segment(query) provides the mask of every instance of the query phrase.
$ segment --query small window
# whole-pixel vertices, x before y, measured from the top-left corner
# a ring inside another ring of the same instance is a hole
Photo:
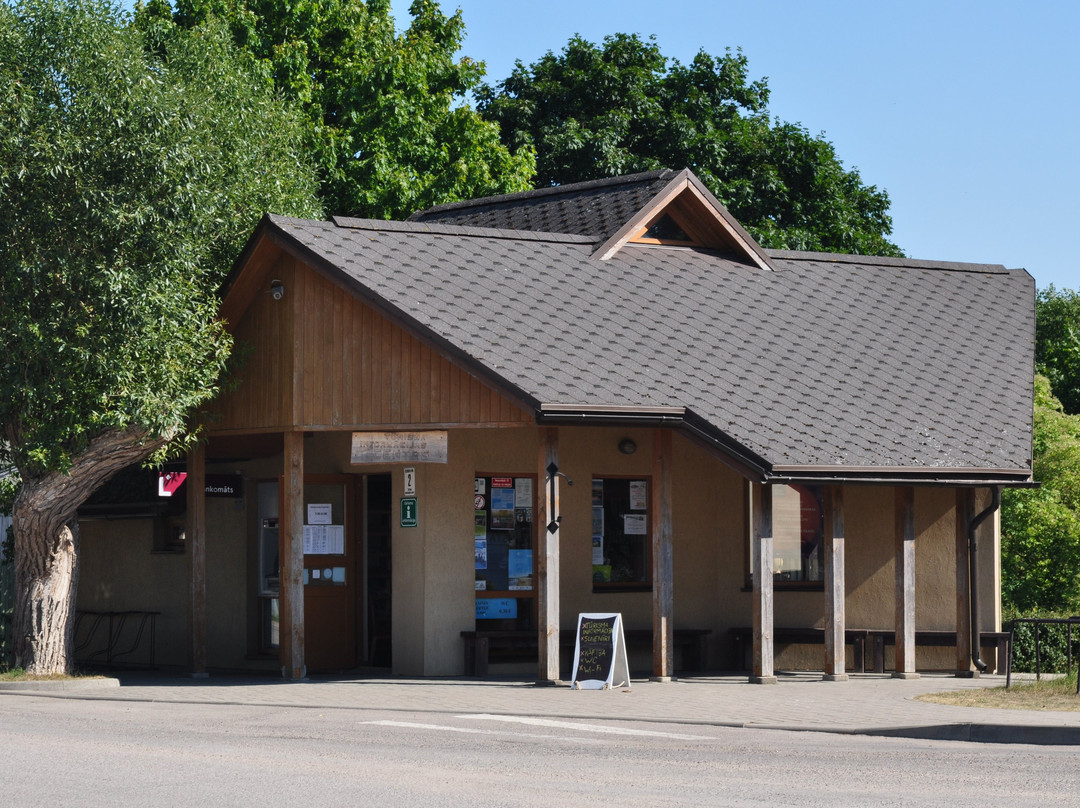
[[[773,564],[774,584],[781,585],[818,584],[824,581],[823,546],[823,511],[820,489],[798,485],[788,486],[776,485],[772,487],[773,551]],[[753,565],[752,538],[752,524],[750,534],[751,550],[749,556]]]
[[[181,554],[185,552],[186,540],[186,521],[184,516],[175,516],[173,517],[164,517],[156,520],[157,527],[154,538],[153,553],[174,553]]]
[[[666,214],[653,224],[647,228],[642,238],[651,239],[664,242],[670,241],[683,242],[690,242],[692,241],[678,224],[673,220],[671,216]]]
[[[592,482],[592,564],[594,592],[613,591],[648,591],[651,587],[650,521],[648,507],[649,479],[617,478],[594,478]]]

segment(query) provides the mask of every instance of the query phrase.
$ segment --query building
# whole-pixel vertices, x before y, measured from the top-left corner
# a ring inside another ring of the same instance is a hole
[[[492,671],[526,671],[551,681],[568,675],[568,644],[578,613],[619,612],[630,632],[632,667],[663,678],[684,667],[733,668],[733,640],[745,639],[753,679],[772,682],[775,666],[816,669],[835,679],[869,659],[869,642],[899,676],[930,668],[969,672],[989,648],[971,650],[973,633],[1000,630],[998,491],[1030,482],[1035,283],[1026,272],[999,266],[763,250],[689,171],[662,171],[440,206],[401,221],[262,219],[228,281],[221,311],[244,357],[235,382],[205,413],[207,441],[161,484],[187,506],[148,518],[84,521],[80,610],[157,612],[158,661],[195,669],[280,669],[288,677],[375,664],[406,675],[455,675],[473,669],[475,647],[488,650]]]

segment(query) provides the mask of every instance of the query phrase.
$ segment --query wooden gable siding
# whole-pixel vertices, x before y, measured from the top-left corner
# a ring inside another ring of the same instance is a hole
[[[215,432],[261,431],[294,428],[325,429],[405,428],[414,426],[515,425],[534,423],[533,413],[472,376],[363,301],[285,253],[264,278],[267,289],[272,276],[285,284],[285,299],[275,302],[269,294],[258,295],[233,330],[238,345],[249,345],[238,388],[221,396],[215,406],[222,418],[210,428]]]

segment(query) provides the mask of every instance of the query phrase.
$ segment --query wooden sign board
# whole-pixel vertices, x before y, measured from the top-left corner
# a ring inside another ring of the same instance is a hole
[[[620,613],[580,613],[578,617],[572,678],[572,689],[609,689],[622,686],[631,687],[625,637]]]
[[[444,430],[417,432],[356,432],[352,433],[351,464],[414,463],[448,463],[448,433]]]

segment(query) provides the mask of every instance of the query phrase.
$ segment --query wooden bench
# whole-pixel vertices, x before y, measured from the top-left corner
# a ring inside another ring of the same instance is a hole
[[[884,673],[884,650],[886,646],[895,646],[895,630],[868,630],[873,650],[873,671],[880,673]],[[919,646],[956,648],[956,631],[942,630],[928,630],[926,631],[916,631],[915,645]],[[1008,661],[1010,632],[992,632],[982,631],[980,635],[983,647],[996,646],[998,653],[998,665],[1001,669]]]
[[[538,631],[497,630],[493,631],[461,631],[465,646],[465,675],[482,677],[487,675],[490,660],[536,660],[538,653]],[[707,666],[707,652],[708,638],[711,633],[710,629],[675,629],[673,639],[674,647],[681,650],[684,670],[703,671]],[[628,629],[624,632],[628,648],[652,648],[652,629]],[[574,631],[560,631],[560,655],[563,660],[572,660],[575,642]]]
[[[866,672],[866,652],[868,647],[872,649],[872,672],[884,673],[885,646],[895,646],[895,630],[847,629],[845,633],[845,643],[854,646],[854,672]],[[774,644],[824,644],[824,629],[775,627],[773,631]],[[732,640],[734,670],[748,670],[745,656],[752,643],[754,629],[747,627],[736,627],[729,630]],[[916,631],[916,646],[941,647],[956,647],[956,631]],[[999,666],[1008,658],[1009,632],[980,632],[984,646],[997,645]]]
[[[824,628],[797,628],[775,627],[773,631],[773,644],[818,644],[824,646],[825,640]],[[734,627],[728,630],[732,640],[732,650],[733,670],[749,670],[746,660],[747,650],[752,648],[753,629],[749,627]],[[865,652],[869,631],[861,629],[846,629],[845,634],[845,644],[854,646],[854,672],[865,672]]]

